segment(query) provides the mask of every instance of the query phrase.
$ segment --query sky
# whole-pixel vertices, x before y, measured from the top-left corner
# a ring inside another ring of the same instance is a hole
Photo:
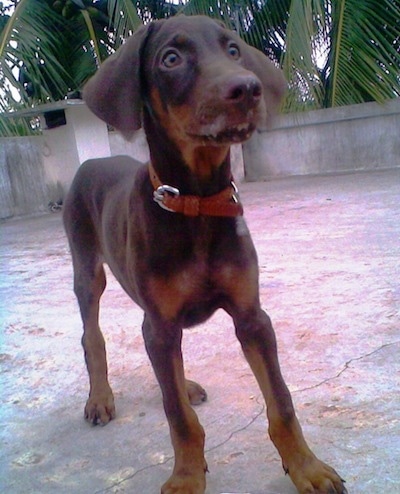
[[[0,4],[1,3],[2,3],[4,7],[8,7],[10,6],[12,7],[14,5],[13,2],[12,2],[8,0],[1,0]],[[10,13],[13,11],[9,12]]]

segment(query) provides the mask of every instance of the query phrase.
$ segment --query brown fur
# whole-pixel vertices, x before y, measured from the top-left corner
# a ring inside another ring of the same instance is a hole
[[[205,392],[197,383],[185,380],[181,351],[182,329],[205,320],[218,308],[222,308],[232,316],[237,336],[266,400],[270,435],[280,454],[284,465],[300,493],[346,493],[342,481],[334,470],[317,459],[306,444],[294,411],[291,397],[280,373],[274,332],[269,317],[262,311],[259,300],[257,255],[242,218],[198,216],[192,217],[163,210],[152,200],[153,192],[148,169],[131,158],[121,156],[85,162],[78,172],[65,203],[64,221],[70,244],[74,268],[74,287],[78,300],[84,327],[83,345],[90,379],[90,392],[84,414],[90,422],[105,424],[115,416],[114,399],[108,382],[104,340],[98,325],[99,301],[105,287],[103,263],[107,262],[124,289],[145,312],[143,331],[146,348],[161,388],[175,454],[175,464],[172,475],[162,488],[162,494],[203,494],[205,490],[204,432],[191,405],[205,399]],[[266,57],[217,23],[205,17],[177,17],[141,28],[118,52],[107,60],[87,86],[84,94],[88,105],[97,115],[129,136],[143,124],[148,138],[152,164],[161,182],[179,188],[181,194],[209,197],[228,187],[231,179],[229,146],[247,139],[256,127],[265,127],[278,108],[285,86],[282,75]]]

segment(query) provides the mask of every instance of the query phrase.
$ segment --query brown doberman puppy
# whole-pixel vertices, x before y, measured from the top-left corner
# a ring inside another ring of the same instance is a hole
[[[266,400],[270,437],[281,455],[284,466],[300,493],[347,493],[342,480],[333,469],[316,458],[306,443],[294,411],[290,394],[280,373],[274,332],[269,318],[260,306],[257,256],[242,215],[242,207],[232,180],[229,157],[230,145],[247,139],[257,126],[264,126],[277,110],[285,88],[282,74],[262,53],[247,45],[235,34],[209,18],[179,16],[140,28],[117,53],[109,58],[86,86],[83,97],[94,113],[128,137],[143,124],[150,148],[151,163],[146,167],[128,157],[115,157],[88,161],[79,169],[65,203],[64,221],[70,244],[74,268],[74,288],[79,304],[84,327],[83,344],[90,381],[90,392],[84,414],[90,422],[105,424],[115,416],[114,399],[108,382],[105,346],[98,322],[99,301],[106,285],[103,263],[107,263],[126,292],[144,311],[143,333],[145,345],[161,388],[175,455],[173,474],[160,490],[164,494],[203,494],[205,490],[204,432],[191,405],[205,399],[205,392],[198,384],[185,380],[181,350],[182,329],[206,320],[220,307],[232,316],[238,339]]]

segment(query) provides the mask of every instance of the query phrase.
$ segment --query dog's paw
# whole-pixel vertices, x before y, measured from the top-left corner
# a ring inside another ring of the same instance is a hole
[[[186,388],[189,398],[191,405],[198,405],[207,400],[207,394],[205,390],[199,384],[194,381],[188,380],[186,378]]]
[[[341,478],[333,468],[319,460],[318,458],[314,457],[305,461],[304,461],[301,467],[297,468],[293,466],[289,468],[284,468],[286,473],[288,473],[300,494],[347,494],[347,490],[344,484],[345,481]]]
[[[108,393],[100,394],[91,394],[86,404],[84,412],[85,419],[89,422],[94,425],[106,425],[110,420],[114,419],[116,414],[115,409],[113,393],[110,390]]]
[[[198,476],[192,476],[184,475],[180,476],[176,474],[173,474],[166,483],[162,486],[161,490],[161,494],[205,494],[205,486],[206,486],[204,473]]]

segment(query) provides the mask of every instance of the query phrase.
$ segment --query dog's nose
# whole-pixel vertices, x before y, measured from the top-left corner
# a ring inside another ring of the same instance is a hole
[[[233,104],[243,104],[250,108],[258,104],[262,96],[262,87],[261,83],[257,77],[251,74],[239,74],[234,77],[226,81],[222,89],[222,96],[224,100]]]

